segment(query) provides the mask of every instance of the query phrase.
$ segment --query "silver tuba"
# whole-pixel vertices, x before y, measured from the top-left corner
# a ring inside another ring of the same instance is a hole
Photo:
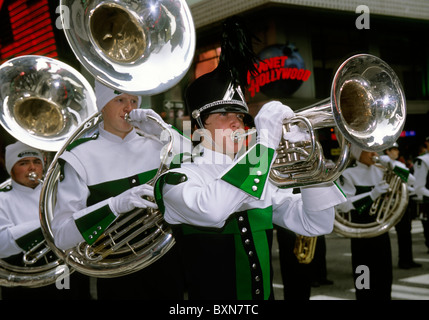
[[[71,9],[62,13],[62,21],[67,40],[79,61],[97,80],[114,89],[136,95],[154,95],[165,91],[179,83],[191,66],[195,50],[195,31],[191,14],[185,0],[138,1],[134,0],[114,1],[80,1],[62,0],[61,5]],[[171,231],[164,221],[160,210],[146,209],[138,209],[118,218],[94,244],[89,245],[85,242],[70,250],[64,251],[56,248],[50,224],[53,218],[53,211],[55,204],[55,191],[60,175],[58,160],[69,143],[92,134],[101,120],[99,112],[80,127],[57,155],[48,171],[42,191],[41,202],[41,224],[46,233],[47,240],[58,255],[79,272],[93,277],[113,277],[125,275],[144,268],[163,256],[175,243]],[[152,182],[164,171],[171,156],[174,142],[174,135],[167,126],[163,132],[168,133],[161,142],[167,142],[161,155],[161,164]],[[151,119],[162,126],[156,119]]]
[[[12,59],[0,65],[0,123],[8,133],[21,142],[43,151],[45,159],[46,167],[50,164],[52,152],[57,152],[74,130],[88,117],[96,111],[95,96],[91,86],[85,78],[76,70],[63,62],[48,57],[28,55]],[[0,285],[9,287],[16,286],[39,287],[54,283],[56,279],[65,272],[66,266],[63,261],[56,256],[44,240],[30,250],[24,253],[22,263],[9,263],[6,259],[0,260]],[[2,189],[12,184],[10,179],[0,185]]]
[[[374,56],[366,54],[361,54],[350,57],[342,63],[336,72],[332,84],[330,97],[316,104],[297,111],[295,118],[283,121],[283,131],[288,132],[292,126],[296,126],[308,132],[308,140],[291,143],[283,138],[277,151],[277,156],[270,172],[270,180],[277,186],[297,187],[336,180],[348,165],[350,145],[354,144],[365,150],[374,151],[381,151],[395,142],[404,127],[406,115],[406,106],[404,93],[400,81],[392,69],[382,60]],[[317,140],[317,128],[335,127],[341,151],[336,163],[329,161],[324,158],[322,146]]]
[[[389,184],[389,190],[377,198],[373,203],[369,211],[369,216],[374,218],[365,223],[353,221],[351,212],[339,212],[337,209],[334,224],[334,232],[349,238],[369,238],[377,236],[389,231],[393,227],[400,221],[407,208],[409,197],[408,186],[393,170],[391,163],[386,165],[381,163],[378,157],[375,157],[376,166],[384,171],[383,180]]]
[[[104,84],[120,91],[141,95],[154,95],[165,91],[178,84],[192,64],[196,42],[195,29],[189,8],[185,0],[156,0],[152,1],[138,0],[94,0],[84,1],[60,0],[61,7],[70,9],[63,11],[61,16],[66,37],[75,55],[82,64],[96,79]]]

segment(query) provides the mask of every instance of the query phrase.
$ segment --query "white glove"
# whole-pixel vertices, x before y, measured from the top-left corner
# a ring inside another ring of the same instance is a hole
[[[384,180],[379,183],[380,184],[375,185],[373,189],[370,193],[370,198],[371,196],[372,200],[376,200],[378,197],[387,192],[389,188],[389,184],[387,184]]]
[[[308,131],[296,125],[291,125],[289,131],[284,134],[283,137],[286,141],[287,140],[292,143],[296,143],[302,141],[309,141],[310,139],[310,135]]]
[[[273,101],[264,105],[258,113],[255,118],[255,124],[258,134],[258,142],[259,142],[273,149],[277,149],[281,141],[282,135],[283,120],[292,118],[294,116],[294,112],[288,106],[284,105],[278,101]]]
[[[109,198],[109,205],[112,211],[116,214],[120,214],[128,212],[136,208],[152,208],[157,209],[157,205],[153,202],[146,200],[141,197],[148,196],[153,197],[154,195],[153,187],[147,184],[144,184],[139,186],[134,187],[122,193],[115,197]]]
[[[379,160],[380,164],[387,168],[394,168],[394,161],[389,157],[385,155],[381,155],[380,157],[379,155]]]
[[[169,126],[164,121],[154,110],[150,109],[133,109],[129,114],[130,119],[131,119],[130,123],[134,126],[138,127],[143,131],[149,134],[159,137],[163,130],[156,122],[148,118],[149,115],[155,118],[166,126]]]

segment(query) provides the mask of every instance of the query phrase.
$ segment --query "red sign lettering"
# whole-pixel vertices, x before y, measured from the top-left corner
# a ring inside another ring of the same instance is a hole
[[[249,86],[248,90],[253,98],[257,92],[258,93],[263,86],[276,81],[284,80],[288,80],[307,81],[311,75],[311,71],[305,69],[293,67],[285,67],[285,61],[289,58],[286,56],[279,56],[266,59],[257,65],[255,65],[260,73],[255,78],[249,72],[247,77]]]

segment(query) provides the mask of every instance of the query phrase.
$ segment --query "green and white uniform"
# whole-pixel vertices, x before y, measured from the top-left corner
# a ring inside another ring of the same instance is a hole
[[[38,215],[39,201],[41,189],[40,185],[33,189],[17,183],[12,180],[10,186],[0,191],[0,258],[5,258],[26,251],[44,239],[43,234],[41,230],[39,217]]]
[[[313,236],[330,233],[333,227],[335,205],[345,201],[344,195],[333,183],[328,186],[302,188],[302,195],[292,193],[292,189],[280,189],[271,184],[268,179],[269,168],[274,156],[274,150],[257,143],[248,152],[238,159],[233,160],[226,155],[204,148],[196,147],[192,161],[184,161],[180,168],[176,168],[161,176],[155,186],[155,194],[159,208],[164,211],[164,219],[173,226],[177,242],[182,253],[184,268],[187,273],[189,299],[268,299],[272,296],[270,253],[273,223],[283,226],[303,235]]]
[[[101,122],[99,126],[99,133],[92,138],[78,142],[77,146],[70,146],[70,150],[65,152],[61,157],[64,164],[64,179],[58,184],[57,202],[52,226],[55,242],[58,247],[64,250],[72,248],[85,239],[89,244],[97,239],[103,232],[116,218],[118,214],[112,211],[109,205],[109,199],[135,186],[147,183],[155,174],[160,165],[159,153],[163,146],[160,142],[153,139],[140,136],[134,129],[123,139],[104,130]]]

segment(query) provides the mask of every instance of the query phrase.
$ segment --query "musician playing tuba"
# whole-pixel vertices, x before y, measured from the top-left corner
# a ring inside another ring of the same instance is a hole
[[[341,204],[336,208],[340,212],[351,212],[351,218],[353,223],[362,224],[375,222],[377,218],[377,213],[371,213],[371,209],[375,201],[384,195],[389,191],[389,185],[386,181],[384,176],[385,170],[375,164],[379,154],[375,152],[365,151],[352,144],[351,153],[356,161],[355,165],[351,166],[344,171],[338,180],[341,187],[347,197],[347,202]],[[388,231],[372,237],[351,237],[352,266],[355,283],[357,300],[391,300],[392,276],[392,256],[390,239]],[[408,170],[397,167],[394,171],[405,179],[408,179]],[[360,277],[362,271],[358,270],[358,266],[365,266],[368,277],[364,276]],[[390,161],[384,160],[386,166]]]
[[[98,130],[92,137],[78,140],[70,145],[67,151],[60,156],[63,162],[63,176],[58,185],[57,201],[52,226],[56,246],[64,250],[76,247],[82,240],[91,245],[118,216],[124,215],[136,208],[156,208],[156,204],[143,198],[153,196],[153,187],[147,183],[155,175],[160,164],[160,154],[163,144],[152,137],[139,135],[135,127],[126,119],[127,115],[134,120],[133,124],[147,133],[156,136],[161,134],[159,127],[151,125],[146,116],[152,116],[163,122],[160,116],[150,109],[139,109],[140,96],[119,92],[96,81],[95,90],[97,106],[103,117],[103,121],[98,126]],[[177,254],[174,247],[163,258],[144,270],[123,277],[97,279],[97,295],[99,300],[108,299],[183,299],[182,277],[177,265]]]
[[[41,181],[44,169],[44,159],[43,152],[18,141],[6,147],[5,158],[6,168],[11,177],[11,184],[0,191],[0,258],[10,264],[17,266],[26,266],[23,261],[23,253],[42,242],[44,238],[40,225],[39,214],[39,201],[41,189]],[[89,283],[88,279],[77,278],[73,276],[69,290],[58,291],[55,284],[38,288],[12,287],[2,287],[2,300],[27,298],[36,299],[55,299],[62,298],[67,299],[79,296],[79,299],[89,299]],[[45,259],[55,260],[56,256],[51,253]],[[43,260],[36,262],[40,265],[47,262]]]

